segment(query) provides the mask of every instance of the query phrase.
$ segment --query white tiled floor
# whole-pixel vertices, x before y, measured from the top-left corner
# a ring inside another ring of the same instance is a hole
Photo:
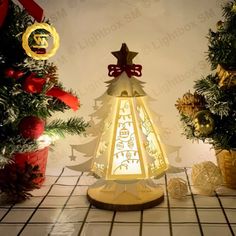
[[[83,231],[81,232],[81,236],[88,236],[86,235],[92,236],[105,235],[103,236],[108,235],[109,235],[110,225],[109,223],[85,223],[84,228],[83,226]],[[119,236],[122,235],[121,233]]]
[[[201,235],[201,234],[198,224],[174,224],[172,225],[173,235],[178,236],[188,235],[189,236],[197,236]]]
[[[198,213],[201,220],[201,223],[225,223],[225,224],[227,223],[224,215],[222,211],[220,210],[222,209],[198,209]]]
[[[128,222],[140,222],[141,213],[138,211],[134,211],[136,212],[117,212],[114,220],[116,222],[121,222],[119,223],[125,222],[123,223]]]
[[[16,236],[19,232],[23,226],[23,223],[22,225],[20,224],[16,224],[12,225],[8,224],[1,224],[0,231],[0,235],[12,236]]]
[[[137,224],[131,223],[114,223],[112,231],[112,236],[131,235],[129,236],[134,235],[139,235],[139,232],[140,228]]]
[[[198,195],[194,197],[196,205],[198,208],[202,207],[206,208],[211,207],[220,208],[219,201],[217,198],[209,196],[204,196]]]
[[[151,236],[164,235],[162,236],[166,235],[170,235],[170,233],[169,224],[153,224],[145,223],[144,225],[143,223],[142,232],[142,236]]]
[[[228,236],[232,235],[229,229],[230,228],[225,227],[225,225],[217,224],[203,224],[202,226],[204,234],[204,235],[208,236],[217,235]]]
[[[224,210],[226,211],[226,214],[228,218],[230,223],[232,223],[236,224],[236,208],[234,209],[228,209]],[[233,206],[232,204],[232,208],[234,206],[235,208],[235,204]],[[236,226],[235,224],[234,226]],[[236,202],[236,199],[235,200]]]
[[[22,223],[26,222],[27,220],[33,212],[33,209],[12,209],[2,220],[1,222],[4,223],[4,222],[11,223],[17,222]]]
[[[143,220],[144,224],[146,222],[156,222],[160,223],[164,222],[168,222],[168,212],[164,207],[163,209],[153,208],[154,209],[150,209],[144,210],[143,215]]]
[[[61,210],[59,209],[38,209],[32,217],[30,221],[36,223],[52,223],[56,222],[56,219],[59,214]]]
[[[86,214],[87,210],[86,208],[72,208],[70,209],[64,209],[58,220],[58,222],[63,223],[75,222],[80,221],[82,222]]]
[[[193,223],[197,223],[197,219],[195,211],[192,209],[172,209],[171,212],[171,219],[173,223],[179,223],[183,222],[188,223],[192,222]]]
[[[190,185],[188,195],[182,200],[171,199],[167,194],[165,197],[165,201],[154,208],[141,211],[125,212],[116,212],[101,210],[91,206],[86,196],[88,185],[93,184],[96,180],[91,176],[86,173],[75,172],[65,168],[62,172],[55,171],[49,172],[43,187],[32,192],[33,196],[32,198],[22,203],[10,206],[4,205],[0,205],[0,236],[44,236],[48,235],[53,236],[75,236],[79,235],[84,236],[149,236],[189,236],[198,236],[202,235],[207,236],[227,236],[234,235],[236,231],[236,191],[224,188],[219,189],[216,195],[211,197],[207,196],[202,196],[194,194],[194,189]],[[181,177],[190,180],[185,174],[190,172],[188,171],[178,174],[169,174],[156,181],[166,188],[166,183],[170,177]]]

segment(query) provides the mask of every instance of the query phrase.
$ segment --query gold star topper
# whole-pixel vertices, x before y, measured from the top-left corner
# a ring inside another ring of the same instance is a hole
[[[130,51],[129,50],[126,44],[124,42],[121,47],[120,51],[110,52],[118,59],[117,64],[117,65],[121,66],[128,65],[133,65],[133,61],[132,63],[133,58],[139,53]]]

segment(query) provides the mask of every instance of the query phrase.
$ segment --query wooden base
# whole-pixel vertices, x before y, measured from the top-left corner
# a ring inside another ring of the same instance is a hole
[[[161,203],[164,199],[164,192],[162,188],[156,185],[148,180],[143,180],[131,183],[120,182],[99,180],[99,181],[90,187],[89,188],[87,193],[87,197],[91,204],[98,208],[107,210],[118,211],[132,211],[141,210],[153,207]]]

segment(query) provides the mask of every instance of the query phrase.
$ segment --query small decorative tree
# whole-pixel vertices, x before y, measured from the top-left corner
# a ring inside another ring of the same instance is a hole
[[[236,0],[224,4],[223,9],[223,15],[225,18],[224,22],[220,20],[217,24],[217,31],[210,30],[208,36],[209,44],[208,55],[208,59],[211,64],[212,73],[205,78],[196,81],[194,87],[195,91],[193,94],[189,92],[184,94],[183,98],[177,100],[176,106],[179,111],[184,128],[184,133],[188,139],[201,140],[206,143],[212,144],[216,151],[218,163],[221,169],[227,186],[234,188],[236,188],[236,169],[235,165],[236,157],[236,74]]]
[[[35,3],[31,1],[24,1],[27,11],[22,9],[11,1],[0,1],[0,167],[3,168],[0,172],[0,192],[10,193],[15,198],[21,199],[28,196],[27,191],[40,186],[44,178],[44,174],[46,162],[45,159],[42,164],[33,162],[40,156],[47,154],[47,146],[51,143],[45,142],[45,138],[50,138],[54,139],[57,136],[64,136],[64,134],[79,134],[83,133],[88,125],[82,118],[71,118],[65,122],[61,119],[57,119],[49,123],[45,122],[47,118],[52,116],[53,112],[63,112],[68,109],[78,110],[80,104],[76,95],[71,92],[66,92],[58,79],[57,68],[54,64],[45,60],[35,60],[27,55],[22,46],[22,35],[28,27],[32,25],[34,21],[28,13],[29,7],[32,3],[37,20],[41,22],[42,14],[42,9]],[[30,47],[34,45],[33,34],[29,40]],[[36,49],[36,53],[45,53],[45,49]],[[42,30],[37,30],[38,34],[42,33]]]

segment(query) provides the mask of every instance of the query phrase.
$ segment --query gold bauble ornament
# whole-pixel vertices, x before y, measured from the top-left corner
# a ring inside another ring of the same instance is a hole
[[[211,113],[207,110],[202,110],[204,111],[199,111],[194,117],[193,122],[194,120],[195,134],[197,136],[207,136],[213,132],[214,128],[214,120]]]
[[[223,27],[224,22],[220,20],[220,21],[217,22],[216,26],[218,30],[221,30]]]

